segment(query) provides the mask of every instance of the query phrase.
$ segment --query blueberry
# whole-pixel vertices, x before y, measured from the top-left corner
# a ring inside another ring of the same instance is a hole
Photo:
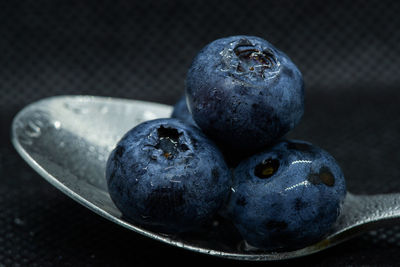
[[[189,108],[197,125],[209,136],[225,146],[244,151],[256,151],[282,136],[297,125],[303,115],[304,105],[304,88],[302,74],[288,56],[263,39],[252,36],[233,36],[216,40],[203,48],[195,58],[187,73],[186,82],[186,91]]]
[[[186,102],[186,97],[184,96],[183,95],[175,105],[172,113],[170,117],[180,119],[184,122],[188,124],[193,125],[197,127],[196,123],[195,123],[191,114],[188,109]]]
[[[226,212],[231,218],[243,237],[250,245],[267,250],[289,250],[301,248],[319,241],[328,233],[339,215],[341,203],[344,199],[346,192],[344,177],[340,168],[332,156],[325,151],[306,142],[298,141],[281,141],[267,151],[255,155],[241,162],[234,171],[234,178],[231,196],[228,202]]]
[[[111,198],[126,218],[154,230],[169,233],[177,233],[195,229],[215,215],[226,200],[232,180],[230,172],[221,154],[214,144],[205,137],[198,128],[188,125],[177,119],[157,119],[140,124],[126,133],[109,156],[106,169],[106,175],[108,187]]]

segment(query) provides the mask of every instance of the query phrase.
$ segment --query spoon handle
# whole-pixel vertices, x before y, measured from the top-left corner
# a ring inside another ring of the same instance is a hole
[[[400,193],[372,195],[355,195],[348,193],[342,207],[342,215],[339,219],[337,228],[338,232],[348,232],[351,230],[355,233],[360,233],[370,229],[377,228],[389,224],[400,222]]]

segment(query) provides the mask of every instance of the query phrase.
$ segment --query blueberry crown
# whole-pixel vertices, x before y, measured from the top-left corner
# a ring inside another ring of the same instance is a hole
[[[232,42],[219,53],[222,57],[222,71],[230,71],[233,75],[240,76],[246,76],[255,79],[264,79],[271,76],[274,76],[278,70],[280,64],[276,56],[272,50],[268,48],[264,48],[257,44],[250,42],[247,38],[242,38],[237,41]]]

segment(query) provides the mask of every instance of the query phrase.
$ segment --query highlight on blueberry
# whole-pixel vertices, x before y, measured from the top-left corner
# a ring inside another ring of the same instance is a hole
[[[231,175],[222,155],[213,142],[209,141],[199,129],[184,123],[176,119],[157,119],[140,124],[126,133],[109,156],[106,169],[106,176],[109,192],[113,201],[126,218],[154,230],[167,233],[178,233],[195,229],[215,215],[227,198],[231,184]]]
[[[257,151],[281,137],[298,124],[303,114],[304,106],[304,86],[302,74],[288,56],[263,39],[252,36],[232,36],[214,41],[202,49],[194,59],[188,71],[186,79],[186,91],[189,109],[195,122],[204,132],[218,143],[231,148],[244,151]]]
[[[172,118],[176,118],[179,119],[188,124],[193,125],[197,127],[197,126],[187,106],[186,101],[186,97],[184,96],[182,96],[174,106],[173,111],[171,115]]]
[[[254,247],[274,251],[299,249],[317,242],[328,234],[332,226],[338,218],[341,204],[345,198],[346,190],[344,177],[342,171],[333,157],[325,151],[309,143],[301,141],[289,141],[285,140],[278,143],[268,150],[253,156],[241,162],[234,171],[234,178],[231,195],[226,208],[225,214],[230,217],[247,243]]]

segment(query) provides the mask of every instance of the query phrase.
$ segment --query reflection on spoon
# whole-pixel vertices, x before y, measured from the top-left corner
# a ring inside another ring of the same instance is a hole
[[[129,129],[146,120],[171,116],[172,107],[165,105],[140,101],[88,96],[58,96],[41,100],[26,107],[17,114],[12,125],[12,141],[16,149],[29,165],[55,187],[73,199],[100,215],[122,226],[154,239],[179,247],[202,253],[234,259],[267,261],[293,258],[315,253],[340,243],[368,230],[376,228],[386,223],[400,221],[400,194],[361,196],[348,193],[343,205],[341,215],[329,236],[318,243],[299,250],[287,252],[269,252],[254,250],[238,240],[230,223],[218,218],[201,234],[189,234],[178,236],[169,236],[152,232],[132,224],[123,218],[109,196],[104,175],[106,161],[110,152],[118,141]]]

